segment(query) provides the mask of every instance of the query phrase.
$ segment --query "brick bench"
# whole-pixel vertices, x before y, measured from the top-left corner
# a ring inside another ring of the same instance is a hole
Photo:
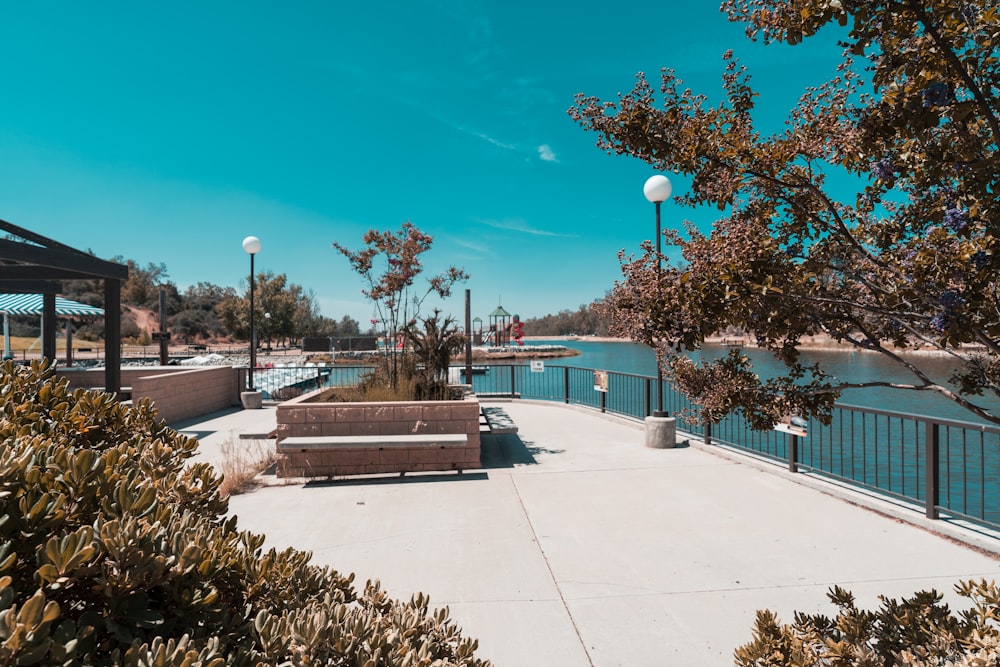
[[[373,474],[474,469],[481,467],[479,446],[475,444],[470,445],[468,436],[464,434],[407,434],[403,435],[305,436],[289,436],[277,442],[277,452],[280,458],[279,473],[281,477],[326,477]]]

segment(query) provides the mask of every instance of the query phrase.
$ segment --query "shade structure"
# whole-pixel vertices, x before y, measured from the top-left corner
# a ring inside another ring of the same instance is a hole
[[[52,317],[42,316],[42,351],[45,358],[55,359],[55,295],[63,291],[63,280],[87,280],[103,286],[104,316],[105,388],[108,393],[119,394],[121,387],[121,284],[129,279],[128,265],[100,259],[91,252],[85,252],[0,219],[0,293],[43,294],[45,313]]]
[[[0,311],[3,315],[3,348],[5,358],[11,358],[9,315],[42,315],[44,311],[44,297],[40,294],[0,294]],[[75,316],[104,316],[104,309],[61,297],[55,296],[55,312],[56,316],[70,317]],[[67,363],[71,363],[71,349],[69,341],[69,333],[67,333]]]
[[[43,294],[0,294],[0,313],[20,315],[41,315],[43,311]],[[104,309],[57,296],[55,296],[55,312],[57,316],[104,316]]]

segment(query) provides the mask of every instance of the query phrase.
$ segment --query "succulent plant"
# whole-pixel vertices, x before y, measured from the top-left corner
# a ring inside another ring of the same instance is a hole
[[[208,464],[191,462],[199,443],[168,428],[148,402],[123,406],[112,395],[68,388],[44,362],[21,367],[8,360],[0,370],[0,664],[93,665],[245,665],[268,664],[364,665],[370,660],[382,665],[488,665],[473,656],[478,643],[463,636],[444,610],[431,610],[426,596],[416,595],[408,602],[393,601],[372,581],[359,596],[351,576],[311,564],[309,554],[294,550],[264,550],[264,537],[239,530],[218,490],[221,479]]]

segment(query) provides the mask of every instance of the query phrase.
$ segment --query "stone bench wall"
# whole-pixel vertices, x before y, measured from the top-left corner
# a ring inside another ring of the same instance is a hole
[[[480,467],[479,402],[473,394],[463,400],[369,403],[315,403],[308,400],[314,392],[278,405],[276,411],[278,451],[280,456],[279,475],[290,477],[329,477],[341,475],[375,474],[474,469]],[[289,437],[346,436],[405,436],[410,435],[427,436],[422,443],[413,445],[336,446],[319,450],[312,448],[305,451],[282,451],[281,442]],[[437,434],[458,434],[466,436],[466,444],[434,443],[432,436]]]

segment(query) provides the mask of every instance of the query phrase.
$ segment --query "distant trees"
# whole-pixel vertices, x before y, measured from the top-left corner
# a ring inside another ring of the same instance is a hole
[[[158,264],[150,262],[144,268],[132,259],[127,260],[120,256],[115,256],[112,261],[127,265],[129,270],[129,278],[122,284],[121,293],[122,302],[128,304],[151,310],[158,313],[159,303],[159,294],[161,289],[168,289],[168,314],[179,306],[178,292],[175,285],[170,282],[166,265],[162,262]]]
[[[529,336],[596,335],[601,336],[607,336],[609,327],[608,320],[599,310],[599,305],[603,302],[599,300],[589,304],[581,305],[576,311],[562,310],[555,314],[525,320],[525,333]]]
[[[204,341],[232,336],[249,339],[249,309],[247,295],[231,287],[224,287],[205,282],[190,286],[182,292],[170,281],[166,265],[150,263],[143,267],[133,260],[127,260],[119,256],[113,260],[129,266],[129,279],[122,284],[122,304],[152,311],[158,318],[160,290],[165,290],[169,329],[175,340]],[[287,276],[268,272],[258,275],[255,298],[257,332],[261,340],[294,339],[306,336],[358,335],[361,325],[346,314],[339,322],[320,314],[314,293],[288,281]],[[100,280],[74,280],[63,282],[63,296],[91,305],[104,306],[104,287]],[[96,341],[104,332],[103,320],[85,323],[77,329],[75,336]],[[142,330],[126,312],[122,321],[122,333],[125,337],[141,339],[151,333]],[[37,317],[13,321],[17,335],[39,335]]]
[[[327,336],[356,334],[359,329],[358,323],[346,315],[339,326],[336,321],[320,315],[314,292],[305,290],[302,286],[289,282],[286,275],[260,271],[255,277],[254,316],[259,341],[270,347],[274,341],[299,339],[304,336]],[[229,289],[224,298],[217,302],[216,313],[228,333],[240,339],[249,340],[249,295]]]
[[[204,340],[224,336],[228,333],[225,325],[220,318],[216,310],[217,304],[235,296],[235,289],[228,287],[224,288],[210,283],[201,282],[186,289],[181,298],[181,309],[170,317],[170,329],[176,337],[190,340],[199,339]]]

